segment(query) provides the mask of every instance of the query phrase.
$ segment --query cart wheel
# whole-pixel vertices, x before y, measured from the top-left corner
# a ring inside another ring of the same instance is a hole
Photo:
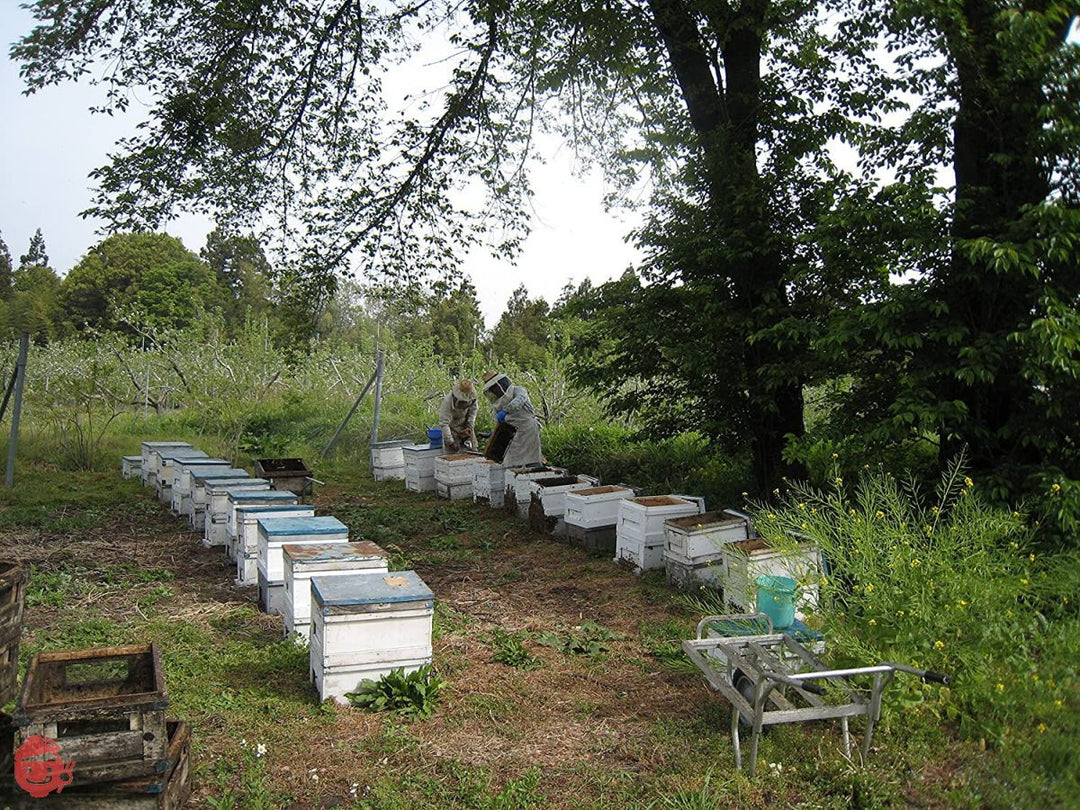
[[[752,707],[754,700],[754,686],[752,680],[739,669],[735,669],[733,676],[733,686]],[[739,716],[739,725],[744,729],[750,729],[753,725],[746,721],[740,711]]]

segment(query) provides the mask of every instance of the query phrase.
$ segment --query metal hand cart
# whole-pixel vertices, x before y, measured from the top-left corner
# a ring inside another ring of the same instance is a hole
[[[861,747],[862,758],[868,757],[874,726],[880,716],[882,694],[897,672],[913,674],[927,682],[950,683],[948,676],[904,665],[884,662],[878,665],[843,669],[829,669],[802,644],[790,635],[774,631],[771,620],[765,613],[707,616],[698,623],[695,639],[682,642],[682,648],[704,675],[710,687],[723,695],[732,705],[731,731],[736,767],[741,770],[740,722],[751,729],[751,747],[748,774],[754,776],[759,740],[764,726],[816,720],[841,719],[845,755],[850,758],[851,746],[848,721],[851,716],[866,716],[866,727]],[[702,635],[714,624],[734,634],[708,638]],[[854,682],[860,676],[873,676],[869,689]],[[827,691],[816,682],[828,682],[836,688]]]

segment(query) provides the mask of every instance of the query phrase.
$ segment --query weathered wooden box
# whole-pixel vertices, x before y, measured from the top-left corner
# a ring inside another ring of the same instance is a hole
[[[564,468],[549,466],[530,466],[517,468],[507,468],[505,475],[505,499],[504,508],[508,514],[524,519],[528,519],[528,512],[531,501],[531,493],[529,489],[529,482],[541,478],[548,478],[567,475],[568,471]]]
[[[528,483],[530,493],[529,518],[531,527],[536,531],[558,537],[566,536],[566,528],[564,517],[567,494],[573,491],[595,487],[598,483],[597,478],[581,475],[571,475],[534,479]]]
[[[157,468],[160,460],[155,455],[155,451],[172,449],[191,448],[190,443],[179,441],[147,441],[141,443],[141,475],[144,486],[156,486]]]
[[[237,515],[237,509],[246,506],[299,506],[299,496],[291,491],[242,489],[230,489],[228,497],[226,528],[227,538],[225,547],[228,559],[232,562],[241,551],[240,540],[240,527]]]
[[[646,570],[660,569],[664,568],[663,555],[665,541],[664,521],[670,518],[689,515],[696,515],[704,511],[704,499],[687,496],[664,495],[660,496],[647,496],[620,500],[616,533],[616,561],[626,561],[639,573]]]
[[[19,648],[22,631],[25,590],[27,578],[25,569],[17,561],[0,561],[0,706],[6,705],[16,695],[17,685]]]
[[[313,485],[313,474],[302,458],[264,458],[255,460],[255,471],[257,476],[271,480],[271,488],[275,490],[291,492],[303,497],[311,494]]]
[[[171,492],[176,470],[176,464],[177,460],[190,459],[209,458],[208,453],[190,448],[176,448],[178,449],[155,450],[152,456],[157,459],[155,490],[160,501],[168,505],[171,505]]]
[[[235,541],[236,585],[256,585],[258,581],[258,518],[315,517],[315,510],[313,506],[296,504],[292,505],[261,505],[238,505],[235,510],[235,520],[237,527],[237,536]]]
[[[801,543],[793,548],[779,548],[760,538],[725,544],[722,554],[724,598],[727,602],[745,611],[756,610],[756,589],[755,580],[762,575],[769,575],[790,577],[800,584],[801,597],[796,606],[796,617],[802,620],[806,610],[816,605],[818,592],[817,580],[821,572],[821,552],[810,543]]]
[[[669,519],[665,523],[664,565],[669,583],[680,588],[690,588],[701,585],[722,589],[724,574],[722,551],[724,544],[750,539],[751,533],[750,519],[747,515],[731,510],[720,512],[708,512],[698,515]]]
[[[167,724],[168,744],[166,758],[169,766],[167,772],[147,777],[64,788],[61,792],[50,794],[40,799],[36,799],[17,789],[13,790],[6,806],[16,810],[36,810],[40,808],[71,808],[75,810],[179,810],[185,806],[191,794],[192,764],[190,750],[190,728],[188,723],[170,720]]]
[[[259,606],[266,613],[285,615],[284,575],[284,562],[282,548],[285,544],[299,545],[348,543],[348,529],[341,521],[331,516],[315,517],[277,518],[257,518],[258,544],[257,573],[259,589]]]
[[[614,556],[616,549],[616,525],[588,528],[567,524],[566,529],[568,542],[572,545],[578,546],[592,553],[610,557]]]
[[[316,576],[323,578],[361,573],[386,572],[388,567],[388,553],[370,540],[344,543],[301,545],[283,545],[285,606],[284,621],[286,638],[294,635],[298,641],[306,643],[310,637],[311,615],[311,579]]]
[[[617,526],[619,504],[621,500],[635,497],[636,493],[632,488],[619,485],[606,485],[580,489],[567,493],[565,500],[565,508],[564,519],[568,527],[577,527],[581,529],[594,529],[609,528],[613,530]]]
[[[142,455],[126,455],[122,457],[122,477],[126,479],[137,477],[141,477],[142,467]]]
[[[37,654],[31,659],[14,716],[18,729],[17,746],[36,734],[58,741],[65,758],[75,760],[73,786],[166,773],[169,769],[165,712],[168,702],[160,653],[155,644]]]
[[[400,667],[409,673],[432,661],[431,636],[434,599],[431,591],[414,571],[403,571],[311,579],[312,623],[309,660],[312,680],[322,701],[330,697],[346,704],[345,694],[355,690],[362,679],[376,679]]]
[[[405,472],[405,485],[408,490],[418,492],[435,491],[435,459],[443,454],[442,446],[432,447],[428,444],[413,444],[402,447]]]
[[[403,450],[405,446],[412,444],[411,440],[392,440],[388,441],[377,442],[370,445],[370,463],[373,476],[376,481],[396,479],[400,480],[405,478],[405,464]]]
[[[473,484],[472,489],[474,502],[488,505],[493,508],[503,508],[505,496],[505,467],[495,461],[484,458],[475,459],[472,469],[473,473]]]
[[[244,479],[208,479],[204,482],[205,498],[205,506],[203,528],[204,532],[203,545],[207,547],[224,546],[229,542],[229,519],[233,509],[230,493],[270,493],[269,485],[265,480],[248,477]],[[297,497],[286,492],[282,497],[294,503]]]
[[[208,458],[204,459],[196,459],[176,460],[175,465],[171,495],[171,510],[178,515],[190,515],[192,511],[192,499],[194,484],[192,472],[209,470],[220,471],[232,469],[230,462],[224,459]]]

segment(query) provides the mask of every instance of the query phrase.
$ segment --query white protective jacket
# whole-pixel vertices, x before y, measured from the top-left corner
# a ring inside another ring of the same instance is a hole
[[[450,392],[444,397],[439,409],[439,425],[442,430],[444,447],[453,451],[461,450],[463,444],[467,442],[472,449],[476,449],[475,429],[474,425],[477,412],[477,403],[475,399],[464,408],[454,408],[454,393]],[[463,435],[468,431],[468,436]]]
[[[540,437],[540,424],[534,410],[526,389],[514,384],[493,406],[493,413],[503,410],[507,412],[505,421],[517,430],[507,449],[502,464],[508,468],[542,463],[542,455]]]

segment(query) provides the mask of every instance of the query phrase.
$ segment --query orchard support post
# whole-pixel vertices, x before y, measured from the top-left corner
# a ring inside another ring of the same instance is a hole
[[[20,338],[20,346],[14,381],[14,395],[11,427],[6,468],[5,484],[8,489],[14,488],[14,468],[17,449],[23,390],[29,343],[29,334],[24,332]]]

